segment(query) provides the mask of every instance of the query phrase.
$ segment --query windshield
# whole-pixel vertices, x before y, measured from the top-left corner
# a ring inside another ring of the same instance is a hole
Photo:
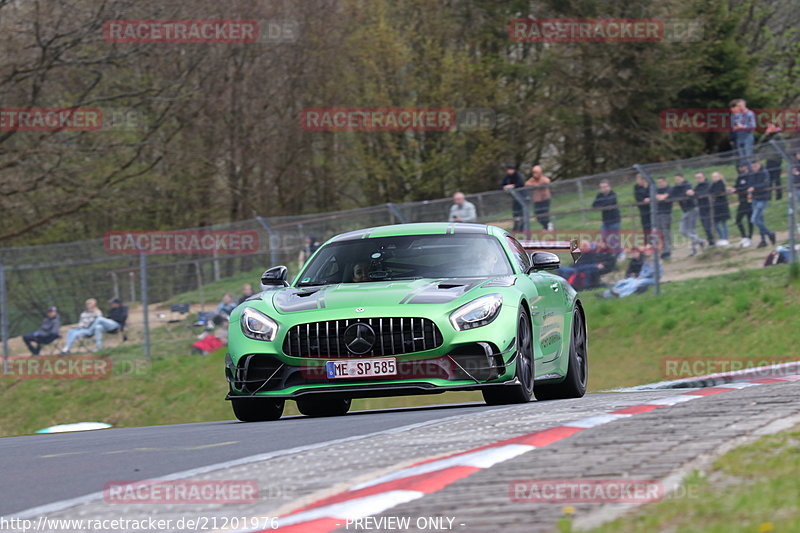
[[[363,239],[348,241],[334,242],[323,247],[302,273],[298,285],[302,286],[428,278],[485,277],[514,274],[512,268],[498,240],[488,235],[414,235]]]

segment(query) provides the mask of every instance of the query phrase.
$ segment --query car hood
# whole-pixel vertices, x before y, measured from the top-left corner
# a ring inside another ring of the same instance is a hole
[[[281,314],[328,308],[355,308],[369,306],[383,306],[425,304],[440,304],[452,302],[486,283],[490,278],[453,278],[449,279],[430,279],[336,284],[317,287],[289,287],[267,292],[262,296],[265,301],[271,299],[272,306]]]

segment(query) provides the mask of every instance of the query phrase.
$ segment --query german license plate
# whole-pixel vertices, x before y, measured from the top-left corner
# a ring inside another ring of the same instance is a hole
[[[385,358],[362,359],[356,360],[334,360],[326,362],[327,377],[330,379],[376,377],[393,376],[397,373],[395,357],[387,357]]]

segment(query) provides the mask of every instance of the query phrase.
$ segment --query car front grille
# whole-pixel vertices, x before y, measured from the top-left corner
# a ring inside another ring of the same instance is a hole
[[[442,345],[443,339],[440,331],[434,322],[425,318],[407,318],[372,318],[335,320],[296,325],[289,330],[284,341],[283,350],[286,355],[298,357],[365,357],[398,355],[434,349]],[[345,342],[345,330],[353,324],[367,324],[374,332],[375,336],[372,348],[362,353],[355,353],[349,350]]]

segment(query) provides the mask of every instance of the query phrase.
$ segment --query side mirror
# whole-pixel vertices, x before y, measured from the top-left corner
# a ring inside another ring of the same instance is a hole
[[[528,274],[540,270],[554,270],[560,268],[560,259],[556,254],[548,252],[534,252],[531,256],[531,266],[528,270]]]
[[[276,266],[267,270],[262,274],[260,282],[262,290],[266,290],[273,289],[277,287],[284,287],[288,286],[287,278],[288,274],[287,266]]]

